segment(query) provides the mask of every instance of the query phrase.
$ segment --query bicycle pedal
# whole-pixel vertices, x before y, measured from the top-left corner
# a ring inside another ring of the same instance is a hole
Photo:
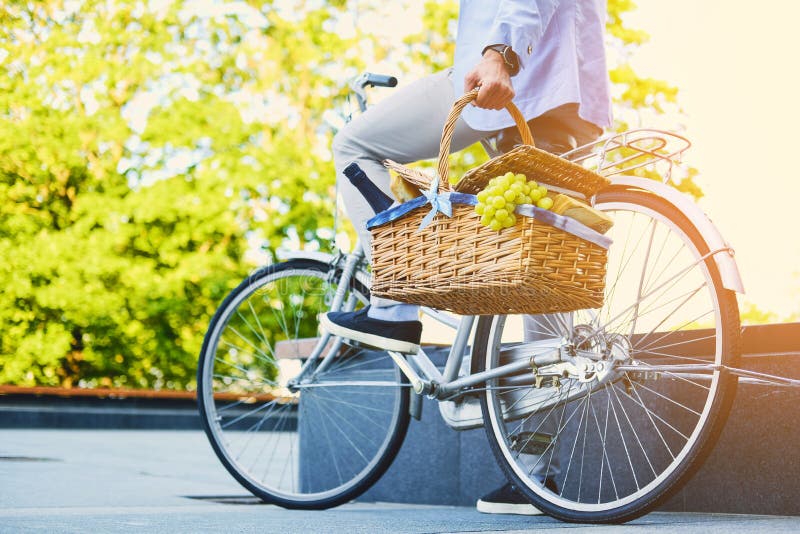
[[[543,455],[549,449],[553,441],[553,436],[544,433],[536,432],[521,432],[514,435],[509,438],[511,451],[512,450],[525,454]]]

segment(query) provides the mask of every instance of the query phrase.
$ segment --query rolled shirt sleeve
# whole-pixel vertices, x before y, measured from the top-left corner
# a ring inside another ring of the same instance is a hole
[[[604,31],[607,7],[606,0],[461,0],[454,60],[453,81],[457,96],[462,94],[465,76],[474,68],[486,46],[497,44],[510,45],[519,57],[522,69],[511,80],[515,93],[514,102],[528,120],[564,104],[578,103],[580,117],[601,127],[608,127],[611,123],[610,90],[605,56]],[[467,106],[461,115],[471,128],[483,131],[494,131],[513,125],[514,121],[507,112]]]
[[[496,44],[504,44],[509,45],[519,58],[521,68],[524,68],[526,60],[542,37],[559,4],[559,0],[501,0],[490,31],[486,39],[484,47]]]

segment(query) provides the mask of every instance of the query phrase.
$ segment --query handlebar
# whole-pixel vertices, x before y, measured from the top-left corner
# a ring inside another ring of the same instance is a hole
[[[375,74],[367,72],[364,72],[353,80],[350,84],[350,88],[356,95],[358,101],[359,107],[362,112],[366,110],[367,97],[366,96],[365,87],[395,87],[398,82],[396,77],[388,75]]]
[[[393,76],[377,74],[367,72],[362,74],[359,78],[362,87],[370,86],[371,87],[377,86],[382,87],[395,87],[398,82],[397,78]]]

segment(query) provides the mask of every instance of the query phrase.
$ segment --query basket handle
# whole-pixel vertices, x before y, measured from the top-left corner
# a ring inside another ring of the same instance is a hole
[[[443,192],[450,189],[449,178],[449,164],[448,157],[455,125],[463,109],[471,102],[477,98],[479,87],[466,93],[454,103],[444,127],[440,143],[440,148],[438,166],[438,170],[440,178],[439,185],[439,191]],[[524,117],[517,107],[510,101],[506,108],[514,120],[517,127],[521,135],[523,144],[527,145],[534,146],[534,140],[528,124]]]

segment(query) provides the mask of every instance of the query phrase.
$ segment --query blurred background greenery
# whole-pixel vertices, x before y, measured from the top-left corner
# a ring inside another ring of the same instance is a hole
[[[57,0],[4,2],[0,10],[0,200],[0,384],[171,389],[193,389],[196,360],[209,319],[225,294],[256,266],[276,261],[280,249],[330,250],[334,232],[334,176],[329,144],[342,115],[348,114],[346,81],[366,69],[396,74],[403,82],[450,65],[458,1],[219,1]],[[636,7],[629,0],[609,0],[608,47],[618,129],[624,129],[641,109],[655,114],[677,106],[677,89],[660,80],[640,78],[630,67],[627,59],[648,36],[624,25],[623,16]],[[485,157],[477,146],[452,157],[456,173]],[[421,13],[405,33],[392,20],[404,13]],[[680,187],[699,196],[690,169]],[[340,241],[352,233],[344,227]]]

